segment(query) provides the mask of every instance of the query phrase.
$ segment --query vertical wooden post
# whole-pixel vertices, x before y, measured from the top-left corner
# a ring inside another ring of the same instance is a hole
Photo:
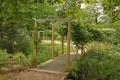
[[[68,24],[68,36],[67,49],[67,59],[66,66],[66,70],[68,70],[70,66],[70,38],[71,26],[71,21],[69,19]]]
[[[62,54],[64,54],[64,36],[62,34],[62,42],[61,40],[62,44]]]
[[[34,67],[37,67],[37,55],[38,43],[38,30],[37,21],[35,21],[34,26]]]
[[[52,23],[52,59],[54,59],[54,25]]]

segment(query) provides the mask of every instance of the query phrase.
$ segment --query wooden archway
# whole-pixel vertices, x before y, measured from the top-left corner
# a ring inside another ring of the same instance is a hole
[[[67,51],[66,64],[66,69],[69,69],[70,65],[70,40],[71,26],[71,19],[66,19],[68,18],[62,19],[57,18],[49,19],[51,18],[41,19],[37,19],[33,18],[34,22],[35,20],[34,27],[34,65],[36,68],[37,64],[37,58],[38,44],[38,23],[43,23],[47,21],[53,22],[56,21],[63,22],[67,22],[68,24],[68,31],[67,40],[68,38],[67,45]],[[54,25],[52,25],[52,59],[54,59]]]

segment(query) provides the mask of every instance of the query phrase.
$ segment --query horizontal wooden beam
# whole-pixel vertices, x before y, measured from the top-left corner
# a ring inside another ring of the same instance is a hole
[[[39,19],[33,18],[33,20],[34,20],[41,23],[43,22],[50,21],[56,21],[63,22],[67,22],[71,19],[63,18],[65,19]]]

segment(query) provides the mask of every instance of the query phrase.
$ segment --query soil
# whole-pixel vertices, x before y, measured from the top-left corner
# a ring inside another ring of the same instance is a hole
[[[9,72],[2,74],[0,72],[0,80],[63,80],[67,77],[68,73],[66,71],[65,73],[66,67],[66,60],[67,54],[64,54],[60,56],[54,59],[55,60],[50,60],[44,63],[39,65],[38,68],[36,68],[24,71],[16,72]],[[70,59],[71,59],[70,61],[71,65],[75,60],[75,54],[73,53],[70,54]]]

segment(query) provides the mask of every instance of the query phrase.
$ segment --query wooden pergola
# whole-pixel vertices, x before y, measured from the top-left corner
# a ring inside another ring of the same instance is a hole
[[[37,58],[38,44],[38,23],[44,23],[48,21],[51,22],[59,21],[60,22],[67,22],[68,24],[68,29],[67,42],[67,51],[66,64],[66,69],[69,69],[70,63],[70,39],[71,25],[71,19],[63,18],[65,19],[53,18],[52,19],[48,17],[49,18],[43,19],[37,19],[33,18],[34,22],[35,20],[34,25],[34,65],[36,68],[37,64]],[[52,59],[54,59],[54,26],[52,23]]]

